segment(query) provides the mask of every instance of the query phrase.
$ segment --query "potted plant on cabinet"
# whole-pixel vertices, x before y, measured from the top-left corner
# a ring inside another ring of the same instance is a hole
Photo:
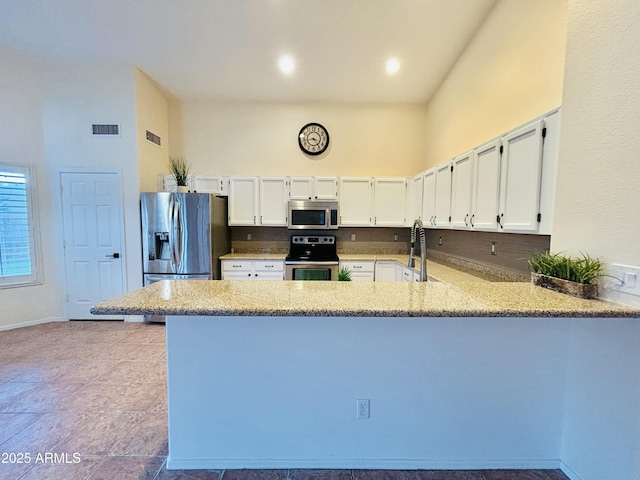
[[[188,191],[188,183],[191,179],[191,170],[189,165],[184,157],[180,156],[181,157],[169,157],[169,166],[170,174],[174,177],[177,187],[177,191],[183,193]]]
[[[533,256],[528,262],[531,273],[531,280],[533,284],[567,294],[581,298],[590,299],[597,298],[598,294],[597,278],[603,276],[603,266],[599,259],[583,254],[579,257],[572,257],[546,251]]]

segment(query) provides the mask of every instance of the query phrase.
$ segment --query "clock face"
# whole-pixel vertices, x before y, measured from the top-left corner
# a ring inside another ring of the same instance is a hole
[[[317,123],[310,123],[301,128],[298,138],[298,143],[303,152],[310,155],[318,155],[324,152],[327,148],[329,144],[329,135],[326,129],[321,125]]]

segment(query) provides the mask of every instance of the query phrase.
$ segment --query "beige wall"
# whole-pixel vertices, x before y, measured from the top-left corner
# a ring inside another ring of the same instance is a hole
[[[44,127],[46,163],[54,173],[47,181],[55,191],[59,191],[59,172],[64,171],[96,172],[101,171],[117,172],[121,175],[123,195],[124,221],[124,249],[123,258],[126,270],[125,289],[131,290],[142,286],[141,244],[140,231],[139,184],[137,162],[138,133],[136,129],[136,92],[135,67],[110,64],[70,63],[57,63],[48,65],[45,72]],[[57,225],[54,234],[55,242],[49,246],[48,254],[63,257],[60,195],[55,199],[53,215]],[[122,133],[118,136],[97,138],[91,134],[91,123],[112,123],[120,125]],[[64,282],[64,270],[60,269],[57,274]]]
[[[450,72],[437,93],[427,107],[426,139],[423,144],[426,152],[426,167],[434,166],[485,142],[561,105],[566,35],[566,0],[499,0],[485,22]]]
[[[139,69],[135,69],[135,101],[137,138],[138,168],[140,187],[140,191],[157,191],[157,171],[166,167],[169,155],[168,100],[149,77]],[[146,130],[148,130],[161,138],[161,145],[159,146],[146,140]]]
[[[35,165],[37,188],[36,194],[37,212],[39,219],[39,234],[41,245],[42,285],[24,287],[0,289],[0,329],[11,325],[57,319],[63,317],[62,290],[59,274],[62,264],[57,253],[53,254],[51,246],[58,243],[53,231],[56,220],[52,214],[52,204],[57,192],[50,184],[52,173],[45,161],[42,123],[43,85],[42,81],[43,69],[40,63],[34,60],[0,46],[0,163],[26,164]]]
[[[172,110],[182,108],[182,117],[171,112],[172,126],[182,119],[184,151],[172,153],[185,155],[192,163],[196,173],[211,174],[296,175],[359,175],[396,176],[413,175],[421,170],[424,163],[425,112],[423,105],[376,105],[268,104],[214,103],[198,101],[186,101],[182,104],[173,105]],[[322,123],[329,130],[330,146],[326,153],[317,157],[307,157],[298,148],[297,135],[303,125],[310,122]]]
[[[640,123],[640,2],[625,0],[610,0],[606,2],[594,2],[582,0],[569,0],[568,36],[560,146],[560,161],[558,165],[556,203],[551,250],[576,253],[582,251],[601,258],[606,262],[640,266]],[[604,294],[609,298],[640,306],[640,297],[619,296],[609,291]]]

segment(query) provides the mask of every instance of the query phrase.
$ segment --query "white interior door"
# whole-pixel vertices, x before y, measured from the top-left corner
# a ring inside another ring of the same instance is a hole
[[[122,200],[120,175],[115,173],[61,173],[61,183],[68,315],[70,319],[123,319],[123,316],[93,316],[89,311],[94,304],[124,294],[122,235]]]

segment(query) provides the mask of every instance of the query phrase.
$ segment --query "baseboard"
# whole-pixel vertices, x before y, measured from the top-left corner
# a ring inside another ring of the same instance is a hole
[[[144,322],[145,316],[143,315],[125,315],[124,317],[124,321],[127,322]]]
[[[533,460],[524,459],[520,460],[484,460],[454,461],[411,459],[173,459],[169,453],[166,464],[168,470],[229,469],[355,469],[410,470],[463,470],[508,469],[524,470],[533,469],[559,469],[561,461],[557,460],[547,460],[543,459]],[[576,476],[574,480],[580,480]]]
[[[33,320],[6,325],[0,325],[0,331],[8,330],[12,330],[12,329],[25,327],[48,323],[55,322],[59,322],[68,321],[68,319],[61,317],[50,317],[48,318]]]
[[[569,479],[570,480],[581,480],[581,478],[570,468],[563,462],[561,460],[560,465],[560,469]]]

